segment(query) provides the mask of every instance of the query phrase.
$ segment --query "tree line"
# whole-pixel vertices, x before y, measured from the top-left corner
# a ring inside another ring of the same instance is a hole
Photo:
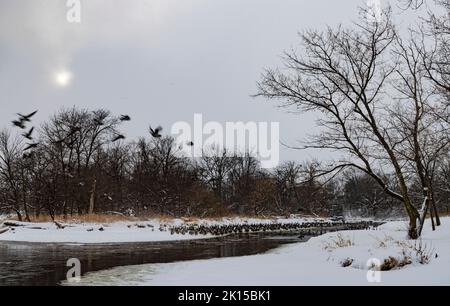
[[[383,217],[402,214],[393,201],[372,177],[352,171],[346,171],[341,178],[320,179],[322,166],[320,162],[313,161],[302,163],[286,162],[271,170],[262,169],[257,159],[249,153],[228,152],[224,149],[213,148],[201,158],[193,159],[185,156],[180,146],[173,137],[163,136],[152,129],[147,137],[132,141],[127,141],[121,137],[117,139],[120,127],[126,117],[113,115],[105,109],[91,111],[74,107],[60,110],[48,120],[31,135],[24,123],[22,136],[16,129],[5,129],[0,132],[0,209],[2,213],[16,213],[18,220],[29,220],[40,215],[48,215],[54,218],[96,213],[118,213],[126,215],[142,215],[195,216],[202,217],[236,215],[271,216],[298,213],[315,216],[326,216],[348,214],[367,217]],[[446,189],[450,181],[450,162],[439,166],[438,176],[443,188],[437,195],[440,210],[446,211],[450,190]],[[382,178],[394,186],[395,178]],[[30,149],[30,140],[35,145]],[[420,189],[415,194],[419,199]]]

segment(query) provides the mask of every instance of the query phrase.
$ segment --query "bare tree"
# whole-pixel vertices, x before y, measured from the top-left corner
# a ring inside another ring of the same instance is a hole
[[[239,206],[239,211],[247,211],[250,205],[252,196],[252,191],[256,193],[257,183],[261,183],[259,187],[263,182],[256,180],[260,169],[259,161],[253,156],[249,152],[240,154],[238,152],[229,158],[230,166],[230,170],[227,178],[227,182],[229,186],[229,192],[230,196],[229,201]],[[251,209],[252,213],[256,214],[260,213],[257,207],[259,203],[253,202],[253,206]]]
[[[24,155],[20,136],[16,137],[4,130],[0,135],[0,208],[2,212],[16,213],[19,220],[27,220],[47,213],[54,221],[56,217],[76,214],[99,213],[117,213],[133,215],[167,214],[173,216],[222,216],[231,213],[262,215],[297,213],[301,207],[306,214],[329,216],[339,201],[342,191],[338,183],[323,175],[339,172],[340,166],[324,172],[319,162],[287,163],[272,171],[262,171],[256,158],[250,154],[229,154],[224,150],[217,149],[210,152],[197,162],[184,156],[174,139],[170,137],[111,142],[115,132],[112,128],[97,137],[91,150],[92,138],[101,122],[94,122],[94,112],[74,108],[56,113],[41,129],[36,129],[35,141],[40,145]],[[408,136],[408,141],[401,142],[393,150],[402,166],[402,170],[409,185],[408,191],[416,202],[420,202],[421,184],[415,170],[414,151],[409,142],[412,138]],[[433,185],[436,203],[443,209],[449,196],[448,157],[434,159]],[[411,134],[411,126],[415,112],[409,111],[415,104],[409,99],[402,103],[394,103],[387,114],[391,114],[395,107],[408,107],[409,114],[400,116],[401,121],[394,116],[383,120],[383,124],[395,125],[400,129],[394,134],[390,134],[389,143]],[[379,206],[384,189],[371,177],[364,188],[371,191],[357,199],[355,206],[361,208],[363,204],[376,210],[390,211],[392,200],[386,200]],[[423,131],[422,125],[426,126],[432,116],[427,113],[420,122],[419,136],[421,152],[434,152],[422,147],[436,140]],[[395,172],[384,175],[380,166],[373,166],[378,178],[384,182],[389,190],[399,189]],[[390,169],[388,156],[371,145],[367,158]],[[425,161],[433,160],[423,153],[426,158],[421,158],[427,168]],[[112,121],[116,117],[109,115]]]
[[[19,162],[21,157],[22,147],[21,142],[17,137],[13,137],[8,131],[2,130],[0,133],[0,175],[3,184],[2,193],[7,206],[1,207],[5,209],[9,208],[14,210],[17,215],[18,220],[22,222],[22,211],[26,211],[26,200],[23,207],[21,204],[24,196],[23,183],[20,173],[21,168]],[[28,215],[26,212],[26,220],[30,221]]]
[[[232,160],[226,149],[222,148],[214,147],[207,149],[210,151],[204,153],[201,158],[199,162],[200,172],[201,177],[220,199],[226,200],[225,193],[225,186],[227,182],[228,177],[232,169]]]
[[[395,150],[395,144],[389,136],[393,128],[385,118],[389,117],[386,107],[391,100],[386,92],[387,82],[395,72],[396,64],[389,62],[390,52],[396,40],[396,33],[388,11],[381,22],[368,22],[363,20],[353,28],[346,29],[342,27],[335,29],[330,28],[324,33],[316,31],[308,31],[301,35],[304,49],[301,57],[295,51],[285,52],[283,70],[266,70],[259,85],[259,95],[271,99],[280,99],[284,106],[290,106],[306,112],[320,112],[324,115],[318,122],[323,129],[320,134],[312,138],[305,148],[315,148],[328,149],[345,153],[349,158],[340,160],[338,164],[324,172],[331,173],[350,167],[358,169],[371,176],[383,189],[388,195],[402,202],[409,217],[409,236],[417,239],[417,227],[418,211],[413,204],[408,189],[407,177],[401,160]],[[391,189],[383,178],[377,174],[379,169],[395,173],[397,190]]]
[[[76,197],[71,197],[71,193],[77,194],[77,209],[79,213],[86,211],[91,214],[94,212],[96,193],[98,165],[96,160],[101,149],[118,133],[117,130],[120,120],[112,115],[109,111],[101,110],[90,111],[83,109],[74,108],[68,109],[63,109],[51,118],[50,122],[43,125],[43,144],[47,147],[50,154],[59,164],[60,173],[57,175],[61,176],[64,196],[62,208],[64,216],[66,216],[69,208],[72,214]],[[72,181],[78,181],[78,188],[74,190],[70,188]],[[88,204],[86,210],[83,202]],[[85,199],[85,195],[89,194],[88,199]],[[69,204],[69,197],[72,203]]]
[[[345,175],[345,182],[343,188],[343,204],[345,208],[345,212],[354,216],[365,217],[384,217],[396,212],[395,205],[392,205],[393,199],[387,195],[379,185],[374,181],[372,177],[365,174],[361,175],[358,174],[353,171],[348,171]]]
[[[282,164],[274,170],[274,175],[277,188],[276,204],[277,208],[280,212],[285,212],[289,211],[293,209],[298,210],[300,209],[299,205],[300,201],[299,196],[297,190],[297,185],[300,180],[301,166],[294,162],[288,162],[283,164]]]
[[[429,78],[429,73],[422,60],[426,53],[423,41],[424,37],[413,32],[407,43],[398,38],[394,54],[400,58],[393,81],[393,85],[397,93],[397,103],[391,111],[392,125],[396,127],[396,144],[395,151],[404,160],[406,168],[411,166],[411,174],[417,176],[422,187],[425,203],[419,233],[421,233],[426,213],[429,207],[432,216],[431,220],[434,228],[434,215],[438,226],[440,222],[434,199],[434,185],[437,162],[448,154],[450,143],[449,131],[450,127],[444,119],[446,107],[442,105],[440,96],[435,93],[433,82]]]
[[[428,17],[426,20],[426,25],[417,29],[429,39],[426,50],[422,54],[422,59],[429,79],[433,81],[437,89],[444,97],[449,105],[450,93],[450,2],[447,0],[399,0],[405,5],[404,9],[425,10]],[[425,7],[426,3],[430,4]]]

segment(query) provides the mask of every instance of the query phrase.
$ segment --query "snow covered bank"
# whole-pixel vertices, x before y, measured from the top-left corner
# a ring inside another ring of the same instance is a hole
[[[324,219],[294,218],[280,218],[266,219],[244,218],[224,218],[215,220],[188,220],[176,219],[166,220],[154,219],[146,221],[132,222],[118,222],[109,224],[87,223],[64,223],[64,229],[59,228],[55,223],[29,223],[10,221],[19,226],[9,226],[6,220],[0,221],[0,241],[14,241],[31,242],[54,243],[112,243],[135,242],[169,241],[180,240],[210,238],[214,236],[208,234],[202,235],[200,234],[196,235],[171,233],[170,228],[175,226],[179,226],[192,224],[203,225],[222,225],[243,224],[247,223],[256,224],[261,224],[278,223],[283,224],[297,222],[324,221]]]
[[[432,232],[428,223],[421,244],[406,239],[406,224],[402,222],[391,222],[383,226],[379,230],[357,231],[347,231],[327,234],[314,238],[307,242],[286,246],[263,255],[183,262],[177,263],[123,267],[87,274],[79,284],[88,285],[199,285],[207,286],[216,285],[362,285],[450,285],[450,218],[443,218],[443,224],[436,232]],[[389,271],[371,272],[367,266],[368,261],[384,264],[384,259],[397,258],[397,267]],[[427,257],[427,264],[422,255]]]
[[[172,235],[167,230],[166,225],[157,221],[148,221],[146,222],[120,222],[109,224],[84,223],[80,224],[65,224],[65,229],[60,229],[53,223],[20,223],[21,226],[14,227],[10,227],[8,231],[2,234],[0,228],[0,241],[15,241],[30,242],[53,243],[83,243],[87,244],[96,243],[113,243],[136,242],[167,241],[192,239],[194,237],[187,235]],[[208,236],[197,236],[194,238],[208,238]]]

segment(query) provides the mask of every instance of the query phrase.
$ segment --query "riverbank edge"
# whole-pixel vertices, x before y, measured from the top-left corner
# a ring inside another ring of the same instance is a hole
[[[56,222],[32,223],[2,220],[0,228],[8,229],[0,235],[0,241],[7,242],[20,242],[54,244],[108,244],[121,243],[177,241],[206,239],[219,237],[231,233],[222,233],[218,235],[213,235],[208,232],[203,234],[195,233],[174,233],[174,228],[187,227],[187,228],[198,227],[226,228],[231,227],[249,227],[245,225],[258,225],[268,227],[275,225],[286,227],[293,224],[305,224],[309,223],[326,224],[331,224],[331,219],[319,218],[305,218],[293,217],[289,218],[275,217],[270,219],[246,218],[235,217],[210,220],[206,219],[193,221],[188,221],[181,219],[152,219],[144,221],[125,221],[110,223],[96,223],[74,222],[60,223]],[[345,224],[355,224],[357,221],[351,221]],[[261,231],[251,231],[256,233]]]

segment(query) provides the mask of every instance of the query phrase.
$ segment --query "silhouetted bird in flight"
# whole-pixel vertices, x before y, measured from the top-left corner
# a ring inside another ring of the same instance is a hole
[[[23,115],[19,113],[17,114],[19,117],[21,121],[29,122],[31,121],[30,119],[38,112],[37,110],[27,115]]]
[[[116,142],[116,141],[125,139],[125,136],[120,134],[116,136],[112,141],[112,142]]]
[[[159,133],[164,129],[160,126],[159,126],[155,129],[153,130],[151,126],[150,125],[149,130],[150,134],[155,138],[160,138],[163,136]]]
[[[26,151],[27,151],[31,149],[35,148],[40,144],[36,143],[31,143],[33,144],[27,144],[27,147],[23,150]]]
[[[32,127],[29,131],[21,135],[24,135],[22,136],[30,140],[34,139],[33,138],[32,136],[34,129],[34,127]]]
[[[23,120],[15,120],[11,122],[13,123],[13,125],[21,129],[25,129],[25,125]]]
[[[120,121],[130,121],[131,119],[131,117],[127,115],[121,115],[120,117]]]

